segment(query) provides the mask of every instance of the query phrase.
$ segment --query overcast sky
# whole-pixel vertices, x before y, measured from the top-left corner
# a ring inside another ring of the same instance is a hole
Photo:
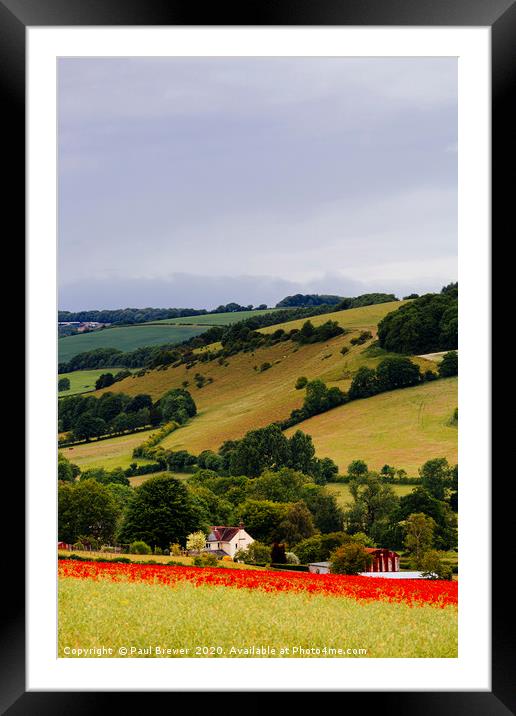
[[[70,310],[153,306],[210,308],[229,301],[273,305],[288,293],[320,292],[351,296],[377,290],[402,294],[435,290],[457,278],[457,68],[456,58],[242,58],[84,59],[59,59],[59,307]]]

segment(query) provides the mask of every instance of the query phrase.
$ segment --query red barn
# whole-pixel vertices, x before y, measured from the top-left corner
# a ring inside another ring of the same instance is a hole
[[[374,558],[366,570],[368,572],[395,572],[399,571],[399,566],[400,554],[385,548],[366,548],[366,551]]]

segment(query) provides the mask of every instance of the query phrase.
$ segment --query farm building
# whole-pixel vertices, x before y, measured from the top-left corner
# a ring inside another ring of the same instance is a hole
[[[366,572],[399,572],[399,564],[400,558],[399,554],[388,549],[384,548],[366,548],[366,550],[372,557],[373,559]]]
[[[317,563],[310,563],[308,566],[309,572],[319,574],[324,574],[329,573],[330,569],[330,562],[319,562]]]
[[[245,530],[242,522],[238,527],[224,526],[215,526],[211,527],[206,544],[206,550],[221,556],[229,556],[233,558],[236,552],[240,549],[246,549],[254,540]]]
[[[399,572],[399,563],[400,557],[398,553],[382,548],[366,548],[366,550],[373,558],[371,563],[365,573]],[[331,562],[323,562],[311,563],[308,565],[310,573],[325,574],[330,572],[330,568]]]

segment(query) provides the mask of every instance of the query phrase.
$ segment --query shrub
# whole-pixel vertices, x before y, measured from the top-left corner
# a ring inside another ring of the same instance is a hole
[[[283,544],[274,543],[271,550],[271,562],[277,564],[286,564],[286,554],[285,545]]]
[[[180,544],[176,543],[170,545],[169,554],[173,556],[181,556],[182,552]]]
[[[206,535],[201,531],[198,531],[191,533],[187,536],[186,545],[186,549],[189,551],[196,551],[200,552],[205,548],[206,544]]]
[[[300,561],[296,554],[292,552],[286,552],[285,555],[286,559],[286,563],[290,565],[296,565],[300,564]]]
[[[450,351],[444,355],[440,364],[438,368],[439,372],[439,376],[442,378],[454,376],[458,375],[458,355],[456,351]]]
[[[260,372],[263,372],[271,368],[271,363],[269,362],[266,362],[262,363],[259,369]]]
[[[351,339],[350,342],[353,345],[360,345],[364,343],[368,340],[372,338],[372,333],[369,331],[362,331],[359,335]]]
[[[453,569],[451,565],[445,562],[442,558],[442,553],[436,550],[430,550],[423,554],[420,564],[422,573],[424,577],[431,579],[452,580]]]
[[[330,569],[331,573],[351,575],[366,571],[367,567],[371,563],[372,559],[371,555],[367,552],[364,546],[358,542],[354,541],[343,545],[335,550],[330,556],[330,560],[331,564]]]
[[[137,554],[151,554],[153,549],[143,541],[138,540],[130,543],[130,553]]]
[[[198,567],[217,566],[218,560],[216,554],[205,552],[201,554],[194,557],[193,564]]]
[[[303,388],[307,385],[308,381],[308,379],[304,376],[299,376],[295,384],[296,391]]]
[[[349,351],[349,347],[347,346],[343,346],[340,351],[341,354],[344,355],[348,353]]]
[[[157,546],[155,546],[154,550],[154,554],[157,555],[163,555],[163,551],[161,547]]]
[[[234,560],[240,562],[247,564],[268,564],[271,560],[271,548],[267,545],[258,541],[254,541],[244,550],[238,550],[235,554]]]
[[[67,378],[60,378],[58,382],[58,390],[59,392],[64,391],[66,391],[70,389],[70,380]]]

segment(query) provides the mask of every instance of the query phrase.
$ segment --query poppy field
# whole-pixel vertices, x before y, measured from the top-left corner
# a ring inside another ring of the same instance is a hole
[[[149,657],[158,656],[217,657],[274,656],[299,657],[457,657],[457,582],[418,580],[395,580],[288,572],[253,571],[154,565],[62,561],[59,566],[59,656],[119,656]],[[108,653],[97,653],[99,649],[108,649]]]

